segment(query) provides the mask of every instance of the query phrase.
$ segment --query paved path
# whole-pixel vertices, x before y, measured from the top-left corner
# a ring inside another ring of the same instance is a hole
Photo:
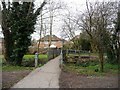
[[[43,66],[39,68],[36,69],[30,73],[30,74],[20,81],[15,85],[11,88],[59,88],[59,77],[61,70],[59,66],[60,62],[59,59],[60,61],[61,56],[59,56],[55,58],[56,59],[51,60]]]

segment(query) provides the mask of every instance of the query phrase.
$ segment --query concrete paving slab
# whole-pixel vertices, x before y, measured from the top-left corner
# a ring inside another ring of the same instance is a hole
[[[13,88],[59,88],[59,77],[61,70],[59,66],[60,64],[60,60],[61,56],[60,56],[56,57],[57,58],[51,60],[43,66],[39,68],[37,68],[33,71],[27,76],[12,87]]]

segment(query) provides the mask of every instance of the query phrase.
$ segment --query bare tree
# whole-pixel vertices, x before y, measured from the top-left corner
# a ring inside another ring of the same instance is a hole
[[[42,9],[41,12],[41,21],[40,26],[41,24],[39,31],[39,37],[40,35],[38,42],[38,48],[37,52],[39,52],[39,48],[42,35],[43,27],[43,22],[42,13]]]
[[[109,34],[108,27],[111,25],[112,21],[113,18],[112,19],[111,14],[113,17],[114,12],[114,9],[113,9],[115,5],[112,5],[116,3],[108,2],[95,2],[95,4],[94,5],[89,2],[86,0],[86,4],[87,10],[83,15],[83,17],[82,17],[80,22],[78,22],[79,27],[80,27],[87,32],[91,40],[91,42],[98,51],[99,55],[99,58],[101,65],[100,69],[103,73],[104,58],[103,59],[104,55],[104,47],[105,49],[104,44],[105,36],[108,32]]]
[[[2,15],[1,4],[0,6],[0,24],[1,26],[2,19]]]
[[[78,41],[79,40],[75,39],[76,34],[75,36],[75,33],[78,29],[78,24],[77,26],[76,20],[73,19],[77,18],[73,15],[75,14],[72,14],[67,8],[67,10],[68,14],[67,12],[64,16],[63,14],[63,19],[62,32],[64,35],[64,37],[70,39],[68,40],[72,40],[73,44],[73,46],[76,46],[73,48],[78,49],[80,49],[77,47],[80,47],[76,45],[78,45]]]
[[[64,3],[62,6],[60,1],[56,2],[55,2],[52,0],[48,0],[48,2],[46,6],[42,9],[42,13],[40,17],[38,19],[38,26],[40,22],[40,27],[39,36],[40,36],[38,44],[38,49],[40,44],[40,40],[43,34],[44,37],[47,32],[50,34],[49,41],[49,47],[51,44],[51,40],[53,29],[54,20],[58,15],[59,17],[59,13],[58,12],[62,9],[64,8]]]

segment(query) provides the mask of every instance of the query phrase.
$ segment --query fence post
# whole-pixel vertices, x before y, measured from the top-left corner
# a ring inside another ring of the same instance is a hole
[[[39,66],[38,65],[38,53],[36,51],[35,56],[35,67]]]
[[[50,57],[49,53],[50,49],[47,50],[48,62]]]
[[[54,48],[50,48],[52,49],[52,56],[53,60],[55,56],[54,54],[55,50]]]
[[[60,62],[60,68],[62,66],[63,62],[63,52],[62,48],[60,53],[61,57]]]
[[[91,53],[89,49],[89,60],[90,62],[90,58],[91,54],[90,56]]]

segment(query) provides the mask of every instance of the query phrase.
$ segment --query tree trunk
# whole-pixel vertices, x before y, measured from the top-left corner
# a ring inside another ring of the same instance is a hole
[[[43,28],[43,24],[42,13],[42,9],[41,12],[41,26],[39,35],[40,35],[38,46],[38,50],[37,50],[39,54],[40,50],[39,48],[41,40],[41,39]]]
[[[10,56],[10,50],[9,45],[10,47],[9,40],[9,34],[5,35],[4,34],[4,39],[5,51],[4,56],[6,61],[9,63],[9,62],[10,58],[9,60]]]
[[[10,64],[11,61],[12,63],[11,58],[10,60],[12,45],[11,47],[12,43],[11,38],[9,30],[5,27],[2,27],[3,32],[4,36],[4,45],[5,51],[4,56],[7,63]]]
[[[15,65],[21,66],[22,62],[23,55],[21,58],[20,56],[18,60],[17,58]]]
[[[9,13],[7,9],[6,10],[6,6],[5,2],[2,2],[3,8],[1,15],[2,17],[2,26],[1,24],[3,34],[4,36],[4,51],[5,49],[4,53],[4,57],[7,63],[10,64],[12,61],[11,57],[10,57],[12,53],[11,51],[12,49],[12,43],[13,45],[11,37],[11,33],[9,29],[9,19],[8,21]],[[8,5],[9,7],[9,4]],[[9,8],[8,7],[8,9],[9,9]]]
[[[50,32],[49,43],[49,47],[51,45],[52,37],[52,31],[53,19],[53,15],[50,15]]]
[[[103,72],[104,70],[104,60],[103,49],[101,48],[97,49],[99,50],[99,54],[100,66],[100,71]]]

